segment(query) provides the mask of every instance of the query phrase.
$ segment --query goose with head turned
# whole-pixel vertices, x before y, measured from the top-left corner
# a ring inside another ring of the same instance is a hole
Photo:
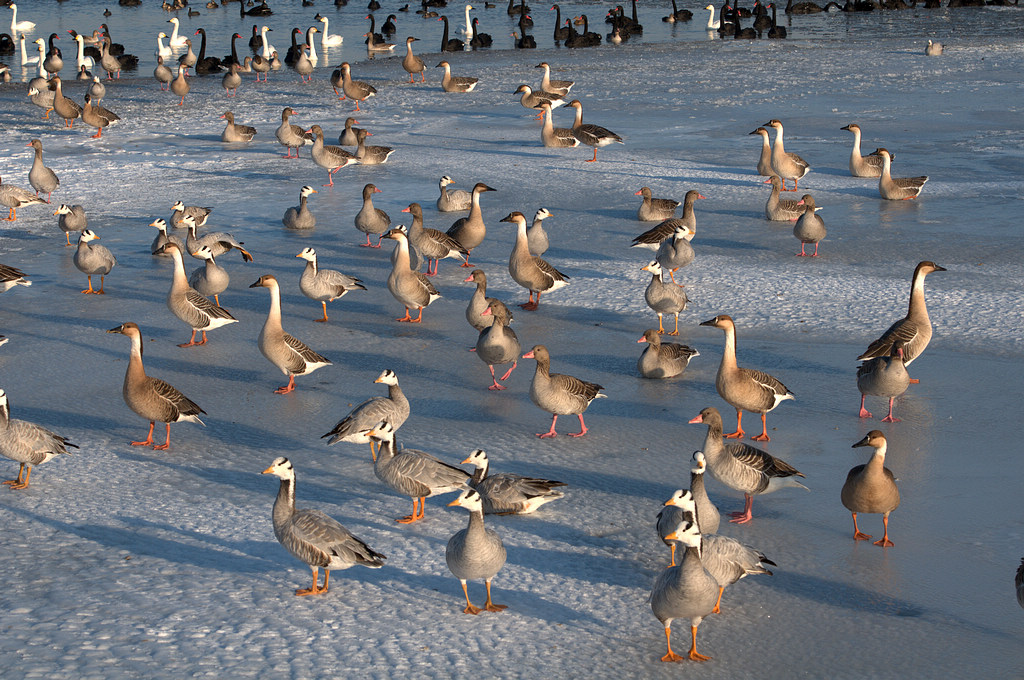
[[[472,193],[461,189],[449,189],[448,187],[455,182],[450,176],[446,175],[440,178],[439,183],[440,195],[436,202],[437,209],[442,212],[449,212],[470,210],[472,206]]]
[[[80,292],[84,294],[96,294],[101,295],[105,294],[104,285],[105,277],[117,263],[116,257],[104,245],[92,243],[99,240],[99,236],[89,229],[84,229],[80,235],[77,249],[73,257],[73,261],[76,267],[88,277],[88,288]],[[100,277],[100,285],[99,290],[93,290],[91,278],[94,274]]]
[[[183,253],[186,247],[184,240],[179,236],[175,234],[168,234],[168,226],[166,221],[162,218],[158,218],[148,225],[158,229],[158,234],[154,239],[151,246],[151,254],[155,256],[164,257],[170,257],[169,253],[163,251],[163,246],[169,242],[173,242]]]
[[[370,444],[374,463],[377,457],[376,441],[370,437],[375,427],[385,420],[396,432],[410,415],[410,404],[400,386],[396,373],[386,368],[373,382],[388,385],[388,396],[373,397],[364,401],[353,409],[328,432],[320,439],[330,438],[326,444],[332,445],[340,441],[361,444]]]
[[[533,256],[541,256],[546,252],[549,247],[549,241],[548,236],[543,227],[544,220],[553,215],[550,211],[542,207],[537,210],[532,224],[527,231],[527,242],[530,254]]]
[[[568,486],[562,482],[538,478],[528,477],[512,473],[491,473],[487,453],[481,449],[476,449],[461,463],[474,465],[475,470],[468,484],[481,495],[483,512],[487,514],[530,514],[545,504],[564,497],[564,493],[558,488]]]
[[[225,269],[216,263],[213,253],[209,246],[202,246],[196,251],[196,255],[204,261],[204,265],[194,269],[189,278],[189,285],[202,295],[208,297],[214,297],[215,303],[219,305],[219,293],[226,290],[230,282],[229,274]]]
[[[19,472],[16,479],[2,481],[13,490],[22,490],[28,488],[33,466],[40,466],[58,455],[70,454],[67,448],[80,448],[75,444],[71,443],[68,438],[53,432],[34,423],[10,417],[10,405],[7,394],[4,390],[0,388],[0,455],[19,463]]]
[[[192,215],[187,214],[182,218],[182,222],[187,229],[186,245],[189,253],[193,254],[202,246],[208,246],[216,257],[237,249],[245,262],[252,262],[254,257],[243,247],[244,243],[239,241],[229,233],[223,232],[208,232],[198,238],[196,234],[197,225]]]
[[[854,523],[854,540],[869,540],[871,536],[860,532],[857,520],[857,513],[883,514],[884,534],[882,538],[874,542],[875,546],[890,547],[894,545],[888,536],[888,522],[890,513],[900,505],[900,496],[893,472],[884,466],[887,449],[887,441],[883,433],[877,430],[871,430],[863,439],[852,445],[852,448],[869,447],[874,448],[874,454],[867,464],[857,466],[851,469],[841,491],[841,501],[846,508],[851,511]]]
[[[673,220],[676,224],[672,237],[664,239],[660,244],[655,254],[655,261],[670,274],[670,278],[675,284],[674,273],[679,269],[692,263],[696,253],[689,241],[693,238],[690,227]]]
[[[780,198],[781,182],[777,175],[772,174],[764,183],[769,183],[773,185],[765,206],[765,213],[768,220],[775,221],[797,221],[804,213],[804,208],[799,201],[793,200],[785,200]]]
[[[552,95],[541,92],[534,92],[532,88],[522,83],[513,94],[523,94],[520,98],[520,102],[523,107],[537,111],[537,119],[543,118],[544,112],[541,104],[545,102],[549,103],[552,109],[559,107],[566,103],[564,99],[556,95]]]

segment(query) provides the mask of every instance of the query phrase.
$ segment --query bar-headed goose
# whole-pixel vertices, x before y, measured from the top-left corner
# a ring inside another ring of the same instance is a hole
[[[472,604],[468,596],[467,579],[484,579],[487,595],[484,610],[491,612],[502,612],[508,606],[493,603],[491,596],[491,581],[503,566],[506,560],[506,551],[500,538],[493,530],[484,527],[482,498],[476,490],[468,489],[448,505],[466,508],[470,513],[468,527],[455,533],[448,541],[445,555],[448,568],[461,583],[467,603],[464,613],[477,615],[482,609]]]
[[[565,493],[557,488],[568,486],[562,482],[507,473],[489,474],[489,456],[481,449],[476,449],[461,463],[474,465],[475,471],[468,483],[481,495],[484,514],[530,514],[545,504],[564,497]]]
[[[327,433],[321,436],[321,440],[330,437],[327,444],[332,445],[340,441],[371,445],[371,453],[375,462],[377,457],[375,442],[369,435],[377,425],[383,421],[388,422],[394,431],[398,430],[410,415],[410,403],[401,388],[396,373],[386,368],[373,382],[388,385],[388,395],[369,398],[354,408]]]
[[[67,447],[80,448],[64,437],[31,422],[11,418],[9,401],[6,392],[0,388],[0,455],[19,463],[19,472],[16,479],[3,481],[2,484],[7,485],[13,490],[26,489],[29,485],[32,467],[40,465],[61,454],[69,454]]]

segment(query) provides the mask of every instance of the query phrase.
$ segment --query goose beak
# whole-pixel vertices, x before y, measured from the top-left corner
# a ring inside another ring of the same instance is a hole
[[[703,423],[703,419],[702,415],[698,414],[697,416],[687,422],[690,424],[698,424]]]
[[[260,474],[271,474],[273,471],[273,467],[268,467],[268,468],[261,472]]]

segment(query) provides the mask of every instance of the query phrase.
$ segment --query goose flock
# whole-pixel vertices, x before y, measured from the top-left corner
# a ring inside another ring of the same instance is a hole
[[[252,346],[266,358],[268,364],[246,363],[247,380],[267,382],[264,372],[272,366],[287,376],[287,384],[272,390],[271,384],[264,390],[282,395],[281,403],[298,397],[294,394],[343,383],[344,360],[335,353],[336,342],[323,347],[317,329],[352,330],[346,310],[333,312],[329,322],[328,301],[336,304],[332,309],[347,310],[348,303],[372,308],[387,324],[422,340],[426,352],[442,351],[432,344],[443,334],[449,345],[472,345],[478,373],[445,376],[448,380],[466,381],[486,396],[529,402],[551,417],[550,430],[536,433],[539,439],[555,439],[559,415],[576,415],[580,429],[567,437],[593,439],[583,414],[598,416],[590,424],[599,437],[602,429],[613,427],[608,413],[620,396],[585,378],[597,372],[544,336],[545,325],[557,325],[565,310],[579,299],[575,291],[589,284],[573,244],[560,232],[561,220],[572,208],[543,200],[552,210],[506,204],[504,185],[490,179],[486,165],[470,162],[438,179],[439,194],[417,196],[405,191],[396,179],[402,167],[389,159],[415,156],[421,149],[367,145],[367,138],[374,135],[347,114],[354,111],[378,125],[394,101],[387,99],[398,86],[412,89],[424,81],[425,59],[412,53],[415,37],[408,37],[406,58],[394,57],[394,81],[352,79],[360,64],[344,62],[338,68],[334,119],[294,125],[291,120],[303,117],[297,80],[294,108],[276,98],[265,102],[268,119],[281,122],[273,138],[237,121],[232,111],[221,108],[226,125],[220,139],[283,164],[304,164],[309,177],[326,169],[332,187],[337,173],[339,188],[322,194],[310,184],[287,186],[288,206],[298,190],[298,206],[289,207],[279,221],[280,209],[273,211],[277,230],[285,227],[288,238],[314,238],[315,248],[291,244],[287,255],[305,260],[293,273],[253,274],[244,283],[229,274],[264,258],[263,252],[221,228],[250,241],[243,223],[224,218],[216,194],[189,191],[211,207],[187,205],[172,195],[170,218],[150,218],[159,233],[151,246],[147,235],[132,248],[123,239],[118,247],[100,245],[105,207],[81,187],[67,155],[61,156],[53,137],[31,138],[32,158],[9,159],[3,172],[5,178],[25,172],[32,190],[0,181],[0,204],[9,209],[8,222],[31,223],[40,204],[55,218],[69,245],[78,233],[77,248],[67,250],[70,262],[88,279],[88,301],[127,294],[116,288],[121,272],[129,268],[162,267],[168,312],[160,311],[168,329],[183,323],[192,331],[181,361],[207,343],[207,332],[213,332],[212,346],[220,334],[241,333],[248,316],[236,312],[239,307],[250,313],[256,304],[242,303],[243,287],[268,289],[259,313],[266,314],[259,333],[251,323]],[[721,310],[710,310],[704,301],[690,302],[686,288],[694,292],[703,282],[695,272],[703,257],[702,240],[715,238],[695,224],[713,190],[697,180],[675,188],[655,177],[628,177],[623,181],[622,197],[640,197],[632,246],[653,251],[635,262],[633,277],[608,272],[621,279],[621,293],[658,315],[659,327],[653,328],[653,316],[629,327],[630,340],[642,345],[634,373],[652,385],[688,386],[704,347],[715,347],[701,327],[718,329],[725,335],[715,381],[718,398],[708,389],[706,406],[697,415],[676,413],[677,422],[699,424],[708,429],[701,450],[692,455],[688,490],[681,488],[654,514],[662,500],[651,498],[651,525],[657,533],[645,538],[647,549],[662,543],[671,550],[667,565],[661,564],[650,591],[650,611],[664,627],[667,650],[661,661],[711,658],[697,651],[697,628],[713,615],[733,616],[729,598],[753,597],[755,589],[739,585],[728,594],[723,609],[723,592],[746,576],[769,576],[793,568],[796,556],[772,554],[772,560],[740,534],[719,535],[719,512],[705,488],[705,472],[714,495],[726,488],[742,494],[746,503],[722,528],[735,531],[756,520],[752,510],[754,497],[790,488],[806,489],[803,479],[820,480],[810,459],[788,443],[786,427],[771,428],[767,413],[798,412],[802,400],[815,398],[797,383],[795,393],[782,382],[791,380],[785,363],[766,360],[764,353],[746,353],[737,345],[737,330],[750,329],[748,309],[726,310],[703,322],[685,313],[695,305],[703,318]],[[396,437],[399,428],[416,415],[417,401],[430,395],[406,395],[383,356],[362,358],[380,373],[374,382],[389,386],[387,396],[372,396],[327,418],[336,424],[310,422],[327,444],[370,444],[373,473],[390,499],[396,496],[413,500],[410,513],[395,520],[404,525],[429,522],[424,503],[434,495],[459,494],[449,505],[469,511],[468,525],[451,535],[445,546],[445,566],[460,583],[467,603],[462,611],[472,615],[515,611],[523,599],[508,593],[511,605],[494,604],[491,581],[524,566],[502,515],[536,515],[543,518],[590,490],[569,479],[568,483],[508,472],[491,472],[488,454],[477,446],[489,446],[482,431],[480,441],[466,441],[466,450],[439,454],[401,446]],[[884,464],[887,451],[898,469],[904,452],[896,446],[889,452],[887,438],[900,421],[893,416],[894,402],[910,390],[928,391],[929,385],[911,387],[910,364],[923,354],[934,334],[925,299],[925,276],[947,269],[923,259],[913,273],[906,317],[896,320],[886,331],[882,321],[876,330],[882,334],[856,359],[863,363],[843,379],[861,393],[859,419],[874,418],[865,408],[865,398],[888,398],[887,431],[872,430],[852,447],[874,451],[866,464],[852,467],[838,497],[831,500],[833,515],[840,503],[852,514],[855,542],[873,538],[861,531],[857,515],[882,515],[883,533],[875,546],[893,548],[889,516],[900,506],[899,478]],[[358,531],[362,539],[320,510],[296,508],[296,467],[303,453],[266,457],[273,461],[262,473],[281,480],[268,527],[287,552],[312,570],[312,586],[295,590],[297,596],[326,595],[332,570],[361,566],[383,571],[401,567],[403,556],[389,545],[384,531]],[[521,85],[514,95],[504,90],[505,116],[532,119],[535,111],[543,118],[540,141],[532,128],[527,151],[544,155],[545,163],[573,163],[584,169],[613,166],[615,154],[629,151],[629,129],[622,134],[583,121],[581,99],[565,100],[586,90],[587,73],[574,74],[577,80],[551,80],[552,65],[547,60],[535,66],[544,74],[537,86]],[[829,237],[814,197],[810,192],[794,200],[782,198],[787,192],[818,191],[815,173],[824,170],[823,162],[813,166],[803,158],[816,159],[815,145],[795,132],[788,140],[803,156],[785,150],[782,122],[774,117],[751,134],[762,137],[760,156],[736,161],[771,188],[763,213],[769,222],[792,222],[794,236],[801,244],[799,255],[827,260],[831,252],[818,246]],[[129,320],[105,332],[129,337],[128,363],[121,390],[126,407],[149,423],[148,437],[130,445],[188,455],[192,443],[170,443],[170,424],[183,422],[205,425],[203,420],[226,418],[207,400],[199,398],[214,416],[187,397],[170,383],[150,376],[142,365],[145,342],[139,326]],[[60,435],[29,421],[11,419],[7,393],[0,389],[0,454],[20,465],[17,478],[3,482],[12,489],[27,491],[32,469],[77,448],[85,432]],[[928,177],[892,177],[893,154],[884,148],[862,156],[859,124],[837,125],[836,146],[847,147],[839,129],[853,134],[853,150],[849,160],[849,176],[871,180],[864,186],[885,201],[926,201]],[[52,109],[57,118],[51,129],[70,136],[79,117],[106,143],[121,130],[137,124],[97,105],[98,97],[86,95],[80,107],[62,93],[61,77],[54,75],[41,86],[54,94]],[[178,33],[179,19],[172,19],[171,36],[160,33],[156,55],[162,62],[174,54],[173,50],[189,49],[169,85],[176,99],[165,101],[170,116],[192,103],[189,81],[202,76],[207,34],[189,66],[190,40]],[[477,107],[481,90],[494,95],[482,70],[480,78],[451,74],[473,71],[471,61],[448,55],[437,66],[445,71],[438,82],[451,107]],[[328,17],[316,15],[323,28],[309,27],[292,67],[304,82],[325,72],[307,64],[315,63],[314,38],[321,33],[321,49],[341,46],[341,35],[328,35]],[[336,241],[353,245],[353,225],[369,259],[378,256],[382,243],[394,242],[394,251],[378,258],[380,271],[389,273],[371,278],[338,255]],[[0,267],[0,293],[31,284],[34,272],[25,273],[16,252],[6,254]],[[239,64],[205,72],[225,77],[224,96],[255,96],[252,76],[238,83]],[[455,33],[466,40],[448,39],[448,18],[444,20],[443,52],[457,52],[481,34],[466,4],[466,28]],[[443,304],[464,305],[468,326],[443,330],[431,315]],[[643,35],[633,1],[632,19],[619,7],[608,14],[616,36]],[[748,438],[755,442],[774,442],[778,455],[739,441],[748,434],[743,430],[743,411],[760,415],[762,431]],[[692,627],[688,657],[672,651],[671,623],[686,618]],[[527,396],[507,388],[518,381],[524,386],[523,370],[515,373],[519,360],[532,359],[535,362]],[[105,84],[123,115],[131,98],[116,76]],[[554,110],[562,105],[575,111],[575,122],[569,127],[554,127]],[[273,60],[277,50],[268,43],[267,28],[260,30],[259,51],[270,53],[246,58],[256,68],[255,57]],[[410,226],[396,224],[382,206],[406,205]],[[482,606],[474,605],[467,582],[483,580],[487,596]],[[355,403],[367,395],[369,385],[345,384],[346,398]],[[389,52],[395,46],[367,32],[367,50]],[[727,405],[737,413],[735,431],[727,432],[719,409]],[[325,195],[344,195],[344,209],[321,210]],[[390,299],[368,301],[374,283],[382,278]],[[689,21],[693,16],[673,3],[667,23]],[[487,249],[500,242],[509,260],[497,266]],[[730,5],[718,27],[732,21],[736,32],[742,15]],[[337,146],[327,143],[326,127],[345,125]],[[572,41],[589,32],[577,33],[571,20],[556,40]],[[66,433],[73,427],[57,426],[59,411],[37,418]],[[321,305],[315,318],[300,297],[288,298],[293,291]],[[472,272],[457,274],[460,268],[450,264],[438,275],[439,262],[450,257]],[[100,33],[101,60],[108,60],[109,34]],[[1024,567],[1017,575],[1018,597],[1024,607]],[[431,448],[415,430],[409,434],[410,445]],[[154,439],[156,423],[165,423],[166,433],[162,445]],[[592,157],[569,155],[577,146],[593,148]],[[622,252],[636,255],[628,249],[630,234],[618,234]],[[186,254],[200,261],[190,275],[185,267]],[[526,301],[510,302],[519,287],[529,294]],[[204,396],[198,379],[188,388],[197,397]],[[843,225],[829,222],[829,233],[841,234]],[[669,342],[664,336],[684,336],[688,344]],[[31,487],[45,494],[46,478]],[[3,329],[18,343],[16,327]],[[324,76],[321,89],[334,101]],[[522,11],[516,14],[519,27],[525,31]],[[236,314],[221,306],[220,293]],[[17,289],[4,302],[16,304]],[[637,286],[638,269],[648,276]],[[787,254],[794,263],[814,264]],[[776,19],[759,25],[776,29]],[[503,467],[499,453],[493,456],[499,470]],[[98,381],[110,378],[97,368]],[[51,202],[67,201],[54,211]],[[88,457],[88,450],[79,450],[75,456]],[[726,655],[726,640],[717,641]]]

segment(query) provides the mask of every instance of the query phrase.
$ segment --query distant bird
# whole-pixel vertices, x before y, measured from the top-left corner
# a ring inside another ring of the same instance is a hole
[[[181,248],[173,242],[167,242],[159,252],[169,253],[174,260],[174,270],[171,287],[167,299],[167,305],[174,315],[193,329],[189,343],[178,344],[180,348],[206,344],[206,332],[239,321],[226,310],[200,294],[189,285],[184,270]],[[200,342],[195,341],[196,332],[201,332],[202,338]]]
[[[776,119],[772,119],[763,126],[774,128],[776,134],[771,156],[772,168],[775,175],[779,176],[782,182],[782,191],[787,191],[785,187],[785,179],[793,179],[794,187],[788,191],[798,191],[798,179],[804,177],[810,169],[809,164],[797,154],[785,152],[783,137],[784,132],[782,123]]]
[[[32,282],[27,279],[25,274],[20,270],[14,267],[0,264],[0,293],[5,292],[17,285],[26,286],[31,286]]]
[[[441,177],[439,181],[440,195],[437,201],[437,209],[442,212],[446,212],[470,210],[472,206],[472,196],[471,192],[459,189],[448,189],[449,186],[454,183],[453,179],[447,175]]]
[[[873,430],[851,447],[855,448],[867,446],[874,448],[874,453],[869,462],[851,469],[841,491],[841,499],[844,506],[851,511],[855,527],[854,540],[868,540],[872,537],[859,531],[857,520],[857,513],[883,514],[884,534],[882,538],[874,542],[875,546],[890,547],[894,545],[888,538],[888,526],[889,514],[900,505],[900,495],[892,471],[884,466],[887,444],[885,436],[879,430]]]
[[[548,432],[536,434],[540,438],[556,437],[555,426],[559,415],[576,414],[580,422],[581,430],[577,433],[568,433],[572,437],[584,436],[588,431],[583,418],[583,413],[594,399],[607,397],[599,392],[603,387],[595,383],[587,382],[572,376],[550,372],[550,353],[545,345],[536,345],[522,358],[533,358],[538,362],[530,390],[530,398],[539,408],[553,414],[552,424]]]
[[[40,426],[30,422],[11,418],[9,401],[6,392],[0,388],[0,455],[20,464],[18,476],[13,480],[6,480],[1,483],[9,486],[13,490],[28,489],[32,467],[40,465],[61,454],[70,454],[66,447],[79,448],[65,437],[54,433]]]
[[[820,241],[824,239],[827,233],[823,219],[816,214],[817,209],[813,196],[806,193],[797,204],[804,209],[794,225],[793,234],[801,243],[801,251],[797,256],[806,256],[817,257]],[[805,246],[810,243],[814,244],[815,249],[813,254],[805,254]]]
[[[595,162],[597,149],[613,143],[625,144],[623,139],[617,134],[603,127],[582,122],[582,103],[577,99],[572,101],[568,105],[576,110],[576,116],[572,129],[574,137],[581,143],[593,147],[594,151],[593,158],[586,162]]]
[[[232,111],[227,111],[220,117],[228,122],[226,124],[221,136],[221,141],[231,143],[252,141],[258,130],[251,126],[235,123],[234,115]]]
[[[940,42],[934,42],[929,39],[926,46],[925,51],[926,56],[939,56],[943,54],[943,44]]]
[[[58,217],[58,227],[65,233],[67,242],[66,246],[70,246],[70,233],[76,231],[82,231],[86,228],[88,223],[85,208],[78,204],[71,206],[62,203],[53,214]]]
[[[314,582],[310,588],[295,590],[297,596],[322,594],[328,592],[330,571],[344,569],[357,565],[380,569],[385,564],[386,556],[373,550],[362,540],[356,537],[340,523],[318,510],[296,509],[295,502],[296,477],[293,466],[287,458],[279,457],[261,474],[273,474],[282,480],[274,505],[272,517],[275,536],[290,554],[311,567]],[[319,568],[325,568],[324,586],[319,586]]]
[[[479,614],[481,609],[472,604],[468,596],[467,579],[484,579],[487,595],[484,609],[490,612],[502,612],[508,606],[493,603],[491,596],[491,583],[493,578],[504,565],[506,560],[506,551],[500,538],[494,531],[484,527],[482,501],[480,494],[474,490],[467,490],[448,505],[463,507],[470,511],[470,517],[468,527],[457,532],[449,540],[446,547],[446,563],[453,575],[460,580],[468,606],[463,611],[468,614]]]
[[[395,433],[410,416],[410,404],[401,387],[397,376],[393,370],[385,369],[373,382],[388,385],[388,396],[373,397],[364,401],[354,408],[328,432],[320,437],[322,439],[330,437],[327,444],[332,445],[340,441],[362,444],[370,444],[373,460],[376,461],[377,454],[375,446],[376,442],[369,435],[380,422],[386,421]]]
[[[321,269],[318,264],[316,251],[312,248],[306,248],[295,256],[308,261],[300,278],[300,289],[306,297],[321,302],[323,309],[323,317],[313,320],[320,322],[328,321],[326,302],[340,298],[352,290],[367,290],[360,279],[329,269]]]
[[[42,145],[40,139],[32,139],[26,146],[34,148],[34,157],[32,166],[29,172],[29,180],[30,184],[36,192],[37,197],[40,192],[44,192],[48,195],[46,201],[49,202],[53,191],[57,189],[60,183],[56,173],[50,168],[44,165],[42,157]]]
[[[476,449],[461,463],[474,465],[475,471],[468,483],[481,495],[484,514],[530,514],[546,503],[563,498],[565,494],[558,488],[568,486],[562,482],[507,473],[489,474],[489,456],[481,449]]]
[[[73,261],[76,267],[88,277],[88,288],[80,292],[84,294],[106,294],[103,287],[105,275],[109,274],[118,261],[106,246],[92,243],[92,241],[99,240],[99,236],[89,229],[84,229],[80,235],[77,249],[73,257]],[[92,274],[100,276],[100,290],[93,290],[91,278]]]
[[[903,348],[903,361],[908,366],[923,352],[930,342],[932,335],[932,325],[928,313],[924,293],[925,278],[929,273],[947,270],[931,261],[922,261],[914,268],[909,305],[907,315],[894,323],[857,358],[863,360],[891,356],[894,345],[901,344]]]

